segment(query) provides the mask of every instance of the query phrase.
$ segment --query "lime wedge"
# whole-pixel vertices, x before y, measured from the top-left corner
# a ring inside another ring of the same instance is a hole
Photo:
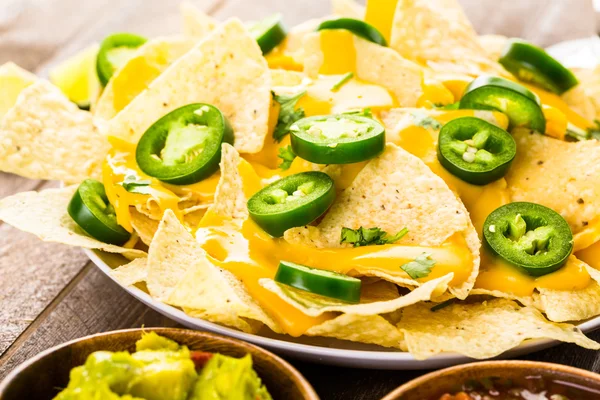
[[[95,65],[99,46],[95,44],[78,53],[65,61],[50,71],[50,81],[62,90],[65,95],[82,109],[89,109],[90,105],[98,96],[100,89],[100,84],[96,74]]]

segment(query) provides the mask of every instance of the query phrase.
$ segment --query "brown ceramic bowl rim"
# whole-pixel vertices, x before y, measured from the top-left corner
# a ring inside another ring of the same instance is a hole
[[[561,372],[567,374],[576,375],[580,377],[595,381],[600,382],[600,374],[574,367],[559,364],[543,362],[515,360],[508,360],[504,361],[487,361],[475,362],[451,367],[428,373],[412,380],[402,385],[381,399],[384,400],[395,400],[409,391],[419,386],[433,382],[442,376],[458,372],[471,371],[480,369],[497,368],[532,370],[545,370],[549,372]]]
[[[319,397],[312,386],[300,372],[296,370],[293,366],[283,359],[271,352],[258,346],[236,339],[207,332],[178,328],[151,327],[145,328],[137,328],[117,330],[99,333],[78,338],[55,346],[41,352],[23,362],[7,375],[0,383],[0,399],[12,380],[13,380],[24,370],[39,360],[58,350],[72,345],[79,342],[99,337],[135,332],[146,332],[155,331],[156,333],[178,331],[182,333],[193,335],[197,337],[215,339],[233,346],[255,350],[274,360],[280,368],[286,370],[293,378],[294,383],[304,392],[307,400],[320,400]]]

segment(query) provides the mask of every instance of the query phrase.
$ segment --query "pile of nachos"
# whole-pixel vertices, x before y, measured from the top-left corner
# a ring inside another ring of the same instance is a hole
[[[133,33],[114,33],[61,65],[44,80],[11,63],[0,66],[0,170],[29,178],[63,181],[62,188],[20,193],[0,200],[0,219],[41,239],[121,255],[123,262],[112,274],[124,286],[136,285],[157,301],[179,308],[188,315],[251,333],[328,337],[406,351],[421,360],[448,351],[479,359],[494,357],[531,339],[548,338],[598,350],[600,345],[579,331],[576,324],[600,315],[600,126],[600,69],[571,71],[540,48],[521,40],[477,35],[456,0],[368,0],[365,8],[349,0],[332,0],[332,14],[286,29],[279,14],[246,24],[235,18],[220,23],[187,3],[182,4],[182,35],[146,38]]]

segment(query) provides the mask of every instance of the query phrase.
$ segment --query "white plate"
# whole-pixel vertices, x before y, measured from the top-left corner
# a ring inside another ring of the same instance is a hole
[[[249,334],[200,319],[191,317],[176,308],[154,300],[146,293],[136,287],[123,287],[130,294],[151,308],[189,328],[208,331],[229,336],[262,346],[283,355],[298,359],[326,364],[350,367],[377,369],[432,369],[474,361],[460,354],[452,353],[441,354],[426,360],[416,360],[409,353],[380,347],[326,338],[295,338],[285,335],[275,334],[269,330],[255,334]],[[550,53],[570,67],[591,68],[600,61],[600,39],[596,37],[557,44],[548,49]],[[119,284],[112,276],[111,269],[123,263],[123,258],[110,254],[84,250],[89,257],[106,275]],[[525,343],[503,354],[499,358],[515,357],[557,345],[559,342],[551,340],[532,340]],[[600,316],[578,325],[583,332],[590,332],[600,328]]]
[[[249,334],[200,319],[191,317],[176,308],[157,301],[148,294],[135,287],[125,287],[120,285],[133,296],[151,308],[189,328],[208,331],[244,340],[269,349],[279,354],[297,359],[319,363],[349,367],[376,369],[393,369],[397,370],[410,369],[430,369],[444,367],[473,361],[472,359],[459,354],[453,353],[442,354],[425,360],[416,360],[408,353],[372,345],[368,345],[327,338],[295,338],[285,335],[276,334],[267,329],[259,334]],[[120,256],[83,249],[89,258],[110,278],[118,284],[110,272],[116,266],[123,264],[124,259]],[[514,357],[540,350],[559,344],[559,342],[551,340],[535,340],[529,341],[503,354],[500,358]],[[585,333],[600,328],[600,316],[579,325]]]

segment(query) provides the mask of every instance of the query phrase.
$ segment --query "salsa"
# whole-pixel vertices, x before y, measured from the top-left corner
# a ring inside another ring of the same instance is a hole
[[[600,398],[600,391],[588,388],[562,380],[553,379],[537,375],[531,375],[517,379],[513,379],[493,377],[467,381],[456,390],[431,399],[432,400],[591,400]]]

